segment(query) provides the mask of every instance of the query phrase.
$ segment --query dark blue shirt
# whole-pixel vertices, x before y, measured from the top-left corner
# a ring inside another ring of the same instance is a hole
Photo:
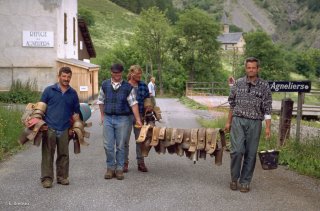
[[[76,91],[70,86],[63,94],[58,83],[55,84],[47,87],[44,91],[41,98],[41,102],[47,103],[47,109],[45,115],[45,121],[49,127],[55,130],[63,131],[72,126],[70,120],[74,113],[80,114],[80,108],[79,99]]]
[[[143,81],[139,81],[138,83],[137,92],[137,96],[136,98],[138,102],[139,109],[139,113],[144,116],[144,101],[145,99],[150,97],[148,86]]]

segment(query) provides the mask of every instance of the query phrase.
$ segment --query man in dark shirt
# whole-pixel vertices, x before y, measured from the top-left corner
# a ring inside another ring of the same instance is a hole
[[[45,115],[45,121],[48,126],[48,131],[44,134],[42,142],[42,151],[41,174],[41,180],[44,188],[51,188],[54,176],[53,171],[53,163],[56,145],[57,147],[56,172],[58,184],[67,185],[69,184],[68,176],[69,176],[69,138],[68,130],[71,125],[70,118],[75,114],[80,115],[80,108],[79,99],[77,93],[69,84],[73,73],[69,67],[63,67],[59,69],[58,79],[58,83],[47,87],[42,94],[41,101],[47,104],[47,109]]]
[[[139,111],[140,117],[143,121],[144,120],[145,114],[144,101],[146,98],[150,98],[148,86],[141,80],[142,74],[142,68],[138,65],[132,65],[129,70],[128,77],[128,81],[136,92],[137,96],[136,95],[136,99],[138,102]],[[136,157],[138,166],[138,170],[142,172],[148,172],[148,170],[144,162],[144,157],[142,156],[141,147],[141,143],[136,143]],[[128,167],[129,159],[128,161],[129,149],[129,144],[130,136],[129,134],[127,141],[126,139],[125,148],[125,153],[126,159],[124,167],[124,172],[128,172]],[[137,140],[139,136],[141,128],[134,127],[136,123],[135,119],[133,119],[133,131],[134,129],[135,139]],[[131,134],[132,127],[130,127],[128,133]]]
[[[259,67],[259,60],[255,58],[251,57],[245,60],[246,76],[238,79],[232,87],[230,93],[228,100],[230,105],[230,109],[228,119],[225,128],[226,132],[230,131],[231,151],[230,150],[231,162],[231,179],[230,188],[233,190],[237,190],[237,184],[239,179],[241,193],[242,192],[247,192],[250,190],[249,186],[253,175],[256,159],[256,155],[259,143],[262,125],[262,120],[265,120],[266,125],[265,130],[266,138],[270,138],[272,100],[271,91],[267,82],[258,77]]]

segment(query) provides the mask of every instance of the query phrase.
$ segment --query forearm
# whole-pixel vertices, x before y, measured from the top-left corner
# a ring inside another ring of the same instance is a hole
[[[228,114],[227,123],[227,124],[231,124],[232,120],[232,116],[233,110],[230,109]]]
[[[104,114],[104,104],[99,104],[99,107],[101,116],[105,115]]]
[[[132,110],[136,121],[141,122],[139,111],[138,106],[138,104],[136,104],[132,106]]]
[[[265,120],[266,126],[266,130],[269,130],[270,132],[271,128],[271,119],[267,119]]]

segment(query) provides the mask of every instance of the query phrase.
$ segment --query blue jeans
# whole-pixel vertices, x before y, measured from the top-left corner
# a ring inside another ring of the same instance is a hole
[[[141,128],[136,128],[134,127],[135,123],[135,119],[133,115],[131,115],[130,118],[131,118],[130,120],[132,124],[130,128],[129,126],[128,133],[128,137],[125,143],[125,162],[129,161],[128,160],[129,152],[129,147],[130,137],[133,127],[135,138],[135,140],[137,140],[139,136]],[[141,143],[136,143],[136,158],[138,163],[144,161],[144,157],[142,155],[141,150],[141,146],[140,148]],[[140,115],[141,119],[143,118]]]
[[[132,124],[130,116],[108,115],[104,115],[103,129],[104,143],[104,147],[106,155],[106,164],[108,169],[115,170],[123,170],[125,159],[125,151],[124,147],[127,139],[130,134],[128,134],[129,127],[132,127]]]

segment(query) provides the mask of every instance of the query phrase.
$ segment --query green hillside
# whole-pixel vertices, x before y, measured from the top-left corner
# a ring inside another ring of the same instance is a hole
[[[94,18],[95,25],[89,27],[90,32],[97,54],[97,58],[101,57],[109,49],[117,42],[122,42],[127,43],[130,36],[136,23],[138,16],[119,6],[113,3],[108,0],[79,0],[79,9],[86,9],[91,12]]]

